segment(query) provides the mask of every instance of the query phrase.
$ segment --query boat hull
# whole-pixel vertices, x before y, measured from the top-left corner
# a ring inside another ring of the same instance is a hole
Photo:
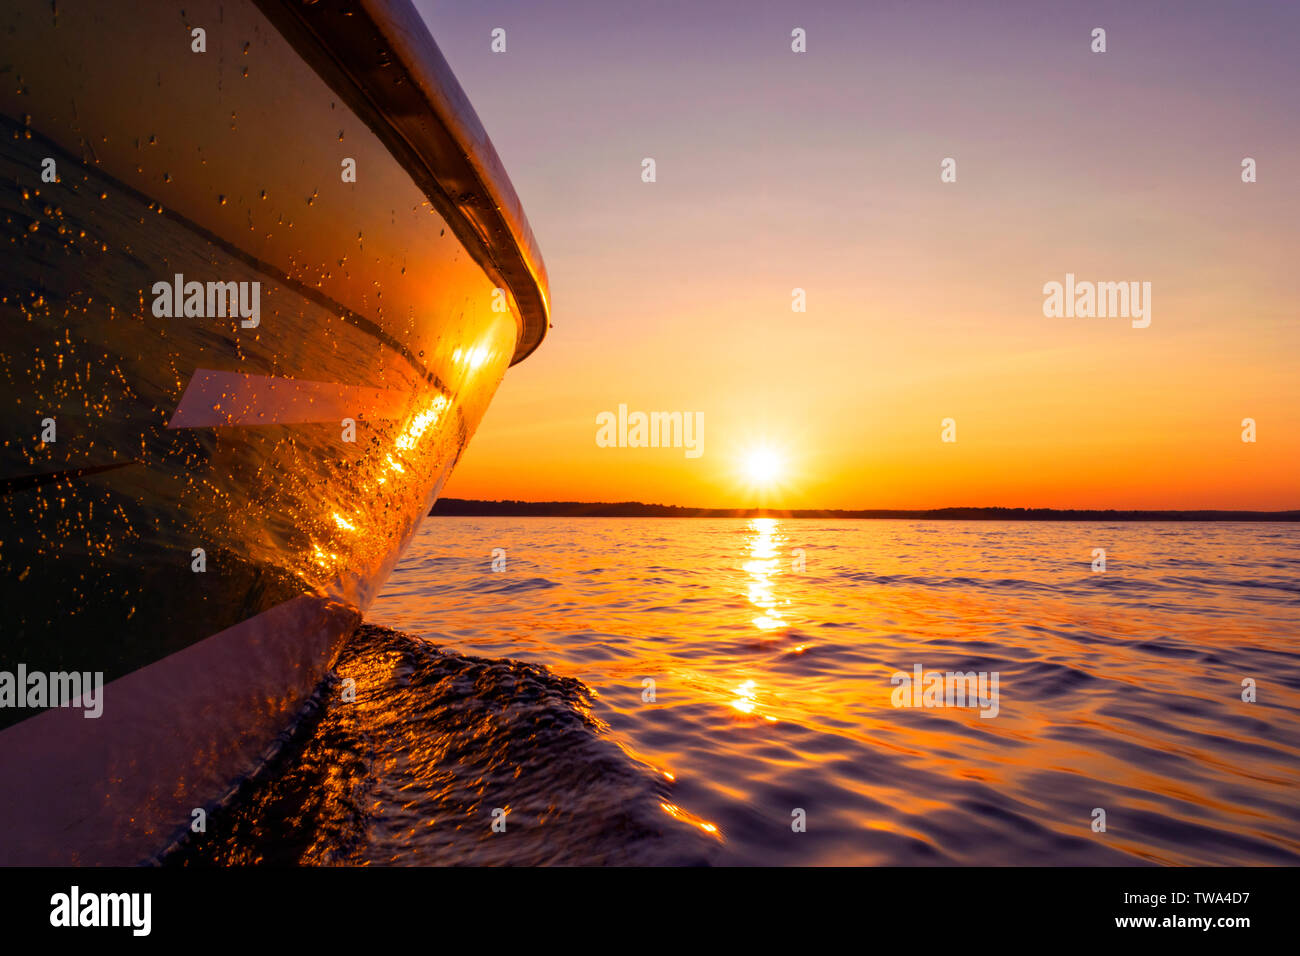
[[[51,11],[49,4],[17,2],[5,10],[0,52],[18,82],[0,96],[0,215],[2,222],[0,400],[7,411],[0,470],[0,595],[8,620],[0,645],[0,673],[102,675],[101,714],[30,696],[0,710],[0,864],[127,864],[145,861],[182,834],[200,834],[193,823],[265,760],[269,747],[307,702],[436,498],[518,350],[527,325],[514,290],[376,131],[376,120],[353,112],[253,3],[152,4],[159,15],[123,23],[108,10]],[[190,48],[197,25],[206,25],[206,50]]]

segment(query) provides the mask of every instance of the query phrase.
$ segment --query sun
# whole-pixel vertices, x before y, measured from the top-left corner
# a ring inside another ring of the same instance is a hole
[[[784,463],[780,454],[770,447],[762,446],[750,450],[745,456],[743,462],[743,469],[750,482],[759,487],[770,487],[780,479],[784,472]]]

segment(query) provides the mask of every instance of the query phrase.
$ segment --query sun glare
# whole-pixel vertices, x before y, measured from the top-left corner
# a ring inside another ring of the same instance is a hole
[[[744,458],[744,471],[749,480],[758,486],[763,487],[770,486],[782,476],[783,468],[783,463],[779,455],[771,449],[766,447],[752,449]]]

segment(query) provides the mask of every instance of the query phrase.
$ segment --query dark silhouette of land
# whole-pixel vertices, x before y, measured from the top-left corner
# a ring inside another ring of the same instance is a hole
[[[956,507],[926,510],[788,510],[764,508],[725,509],[693,508],[636,502],[530,502],[513,500],[495,501],[444,498],[437,501],[430,514],[444,516],[642,517],[733,518],[764,517],[831,519],[880,519],[1022,521],[1241,521],[1249,522],[1300,521],[1300,511],[1267,512],[1216,510],[1180,511],[1140,510],[1067,510],[1040,508]]]

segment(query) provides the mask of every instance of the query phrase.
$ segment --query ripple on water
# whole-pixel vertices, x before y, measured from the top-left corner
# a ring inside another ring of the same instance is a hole
[[[337,689],[307,737],[226,811],[210,820],[207,833],[173,854],[170,865],[241,864],[693,864],[706,862],[718,841],[662,810],[671,790],[664,776],[632,758],[602,734],[585,686],[530,663],[447,654],[422,640],[384,628],[364,626],[336,665],[339,679],[356,681],[356,701],[343,702]],[[505,809],[505,832],[493,831],[494,809]]]
[[[293,761],[252,793],[187,861],[483,863],[1218,864],[1300,864],[1300,590],[1291,574],[1300,564],[1295,525],[624,519],[429,519],[369,617],[408,633],[369,628],[346,650],[338,674],[358,680],[357,703],[330,707]],[[1000,672],[1000,707],[992,720],[965,708],[895,708],[890,675],[927,670]],[[490,832],[490,810],[509,806],[507,835]],[[508,569],[494,574],[485,555],[505,546]],[[1092,573],[1093,549],[1107,550],[1107,571]],[[1241,700],[1246,677],[1258,683],[1256,703]],[[1107,832],[1091,829],[1096,809],[1106,810]]]

